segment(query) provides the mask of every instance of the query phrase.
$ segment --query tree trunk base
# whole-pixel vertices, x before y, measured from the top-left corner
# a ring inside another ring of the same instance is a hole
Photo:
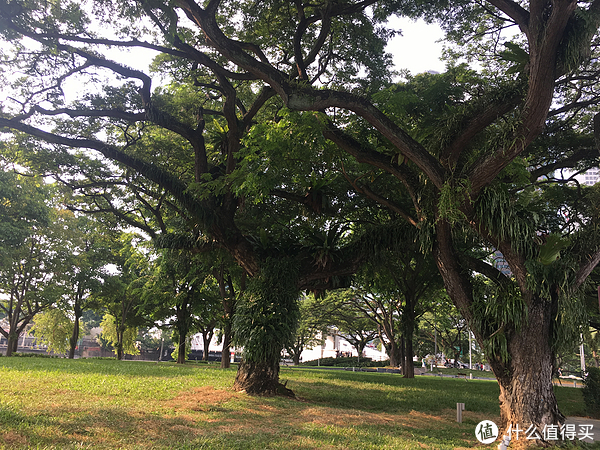
[[[290,397],[295,397],[294,392],[279,382],[279,363],[259,363],[242,361],[239,366],[234,384],[234,390],[246,392],[251,395],[264,395],[269,396],[280,395]]]

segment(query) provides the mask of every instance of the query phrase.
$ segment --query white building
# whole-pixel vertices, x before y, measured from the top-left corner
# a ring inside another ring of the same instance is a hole
[[[303,351],[301,355],[301,361],[309,361],[324,358],[340,356],[343,354],[354,357],[358,356],[356,349],[342,337],[338,335],[328,335],[324,341],[323,345],[318,345],[313,348],[308,348]],[[370,344],[365,348],[363,356],[370,358],[376,361],[386,360],[388,357],[384,350],[380,352],[374,345]],[[204,346],[201,334],[194,334],[191,339],[191,350],[200,350],[204,351]],[[222,352],[222,343],[219,344],[215,333],[208,348],[210,352]],[[241,349],[236,349],[232,348],[231,351],[240,351]]]
[[[358,353],[352,345],[342,337],[336,334],[334,335],[328,335],[323,342],[323,345],[318,345],[313,348],[308,348],[303,351],[301,355],[301,361],[309,361],[324,358],[335,357],[343,355],[358,357]],[[383,348],[381,352],[374,345],[370,344],[365,347],[363,356],[370,358],[376,361],[388,359],[388,357]]]

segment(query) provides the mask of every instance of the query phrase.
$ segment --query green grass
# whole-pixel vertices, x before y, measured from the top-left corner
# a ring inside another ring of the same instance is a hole
[[[185,366],[130,361],[98,360],[76,360],[2,357],[0,361],[0,449],[26,448],[55,449],[99,448],[104,449],[411,449],[419,448],[446,449],[474,448],[478,443],[474,435],[475,424],[484,419],[498,420],[498,387],[494,381],[423,377],[408,380],[393,374],[386,374],[287,368],[282,368],[281,377],[297,395],[299,399],[254,397],[231,391],[236,369],[222,370],[212,365],[190,364]],[[561,409],[568,415],[580,414],[584,409],[580,390],[564,387],[556,390]],[[462,424],[455,423],[456,402],[466,403]],[[478,444],[477,448],[496,448]]]
[[[450,375],[467,374],[468,377],[470,373],[475,378],[486,378],[495,379],[493,372],[489,371],[483,371],[472,369],[462,369],[439,367],[441,368],[434,368],[432,372],[430,368],[428,368],[428,373],[435,375],[441,373],[445,375]]]

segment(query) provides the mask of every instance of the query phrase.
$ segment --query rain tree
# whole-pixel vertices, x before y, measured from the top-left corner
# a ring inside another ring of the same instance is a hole
[[[356,263],[322,265],[305,256],[290,262],[288,253],[278,265],[273,249],[260,252],[240,226],[239,207],[251,205],[242,194],[244,189],[261,187],[263,194],[294,201],[319,212],[318,184],[308,187],[279,171],[280,184],[267,187],[274,170],[255,171],[251,180],[235,169],[258,167],[265,150],[242,139],[273,105],[284,104],[289,110],[313,112],[294,116],[315,119],[312,128],[368,169],[348,175],[357,194],[378,202],[417,228],[433,254],[449,295],[485,349],[500,385],[502,426],[515,423],[540,425],[563,421],[552,390],[551,373],[556,343],[568,340],[575,323],[560,323],[565,311],[576,305],[581,286],[600,259],[600,251],[591,229],[595,220],[591,216],[567,243],[562,233],[538,222],[512,190],[524,191],[522,170],[532,146],[551,144],[540,136],[555,121],[584,120],[573,132],[589,141],[600,122],[593,109],[598,100],[596,59],[591,58],[600,22],[600,0],[532,0],[521,2],[502,0],[447,2],[344,1],[336,2],[243,2],[182,0],[177,2],[94,2],[91,15],[75,4],[1,2],[3,36],[14,44],[3,59],[7,83],[14,86],[10,102],[4,102],[0,126],[13,130],[25,150],[49,153],[53,161],[67,165],[73,148],[92,150],[141,174],[168,191],[219,245],[227,249],[256,283],[244,309],[250,313],[261,311],[258,299],[272,291],[283,297],[278,306],[290,311],[297,294],[291,282],[270,291],[266,284],[276,282],[263,268],[285,267],[287,276],[297,275],[296,290],[311,285],[332,287],[332,280],[353,270]],[[382,50],[390,32],[382,25],[390,13],[439,21],[446,30],[452,53],[467,60],[477,57],[483,69],[477,72],[455,68],[444,74],[385,88],[389,59]],[[141,70],[114,63],[105,50],[120,46],[152,49],[165,54],[162,66],[176,69],[188,87],[185,106],[152,89],[152,79]],[[575,141],[569,151],[545,152],[555,159],[530,168],[531,183],[562,168],[573,166],[591,154]],[[112,97],[88,91],[72,102],[63,95],[70,79],[99,80],[112,72],[122,81]],[[474,256],[466,241],[500,250],[511,269],[512,277],[503,276]],[[292,167],[297,175],[305,163],[326,160],[311,141],[296,133],[294,141],[310,151]],[[277,373],[271,360],[256,368],[256,356],[250,365],[241,364],[240,379],[252,380],[249,372],[257,368],[275,381]],[[147,158],[149,134],[162,143],[161,159]],[[512,26],[516,34],[503,50],[501,30]],[[203,135],[213,117],[220,123],[209,141]],[[179,150],[188,154],[188,165],[172,164]],[[260,355],[274,358],[276,344],[271,342]],[[265,131],[252,139],[265,143],[271,137]],[[474,274],[482,274],[493,282],[481,284]],[[52,131],[41,122],[56,119]],[[279,155],[287,155],[290,147],[278,147]],[[291,333],[291,323],[277,329]],[[328,255],[324,247],[316,255]]]
[[[310,240],[327,224],[326,218],[306,224],[307,218],[325,212],[331,216],[339,214],[339,206],[327,208],[348,194],[339,183],[332,190],[333,177],[326,177],[325,141],[312,115],[303,116],[284,110],[274,91],[255,77],[230,71],[222,60],[213,64],[191,45],[185,44],[188,54],[174,47],[158,22],[137,21],[132,18],[157,16],[142,5],[123,5],[122,15],[87,14],[75,2],[68,8],[54,9],[56,21],[47,29],[43,22],[53,13],[41,4],[22,9],[21,5],[4,4],[2,18],[9,39],[18,44],[7,63],[33,83],[31,92],[37,92],[27,105],[7,104],[5,120],[15,112],[28,110],[22,124],[30,128],[17,134],[10,148],[15,159],[54,177],[84,196],[94,212],[112,212],[122,221],[141,228],[149,235],[160,239],[161,245],[201,252],[217,247],[227,251],[249,276],[248,285],[265,282],[280,285],[280,281],[263,272],[265,267],[286,266],[295,281],[281,291],[277,286],[257,287],[252,298],[255,307],[260,299],[271,303],[256,293],[276,292],[287,297],[281,299],[292,321],[300,289],[324,289],[342,284],[346,275],[355,271],[361,258],[355,246],[333,257],[343,239]],[[150,74],[115,62],[106,48],[137,46],[140,36],[147,38],[145,25],[156,26],[161,38],[141,45],[158,53],[152,69],[168,76],[171,83],[154,89]],[[270,361],[258,361],[249,352],[260,345],[244,347],[251,364],[240,364],[238,388],[253,392],[276,392],[278,388],[277,350],[259,354]],[[121,28],[111,20],[126,20],[129,35],[122,41],[87,35],[86,24],[90,20],[90,30],[100,23],[100,29]],[[89,75],[100,83],[84,91],[73,88],[72,83]],[[172,211],[184,226],[171,228],[162,218],[164,209]],[[18,43],[24,37],[42,45],[31,53]],[[349,30],[366,38],[371,27],[363,22]],[[61,61],[54,58],[56,39],[67,37],[59,52],[68,58]],[[34,122],[45,115],[53,121],[52,131]],[[46,73],[42,77],[28,78],[30,64]],[[281,336],[280,343],[265,342],[263,348],[278,344],[280,352],[290,336]],[[251,385],[257,378],[245,372],[255,370],[268,380]],[[295,325],[290,322],[278,330],[293,333]],[[64,97],[65,91],[81,93],[76,100]],[[336,69],[342,78],[350,77],[339,63]],[[322,161],[310,158],[315,151],[324,156]],[[295,245],[308,236],[309,246]],[[369,55],[361,54],[362,61],[373,63]],[[75,29],[82,31],[78,37],[71,33]],[[54,39],[46,33],[59,32]],[[253,314],[253,307],[241,310]],[[61,28],[72,30],[63,35]]]

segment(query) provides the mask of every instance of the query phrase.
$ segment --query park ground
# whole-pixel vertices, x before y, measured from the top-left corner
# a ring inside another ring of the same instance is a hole
[[[493,449],[497,445],[479,445],[474,434],[476,424],[485,419],[498,420],[498,387],[494,380],[467,380],[459,378],[422,376],[407,380],[395,374],[291,368],[282,368],[281,378],[297,395],[296,399],[277,397],[253,397],[231,390],[236,369],[223,370],[207,364],[188,364],[183,366],[167,363],[105,360],[99,359],[75,360],[15,357],[0,359],[0,449],[97,449],[435,449]],[[557,386],[556,391],[561,409],[568,416],[585,416],[580,389]],[[466,403],[462,423],[456,423],[456,402]],[[582,448],[600,449],[599,443]]]

